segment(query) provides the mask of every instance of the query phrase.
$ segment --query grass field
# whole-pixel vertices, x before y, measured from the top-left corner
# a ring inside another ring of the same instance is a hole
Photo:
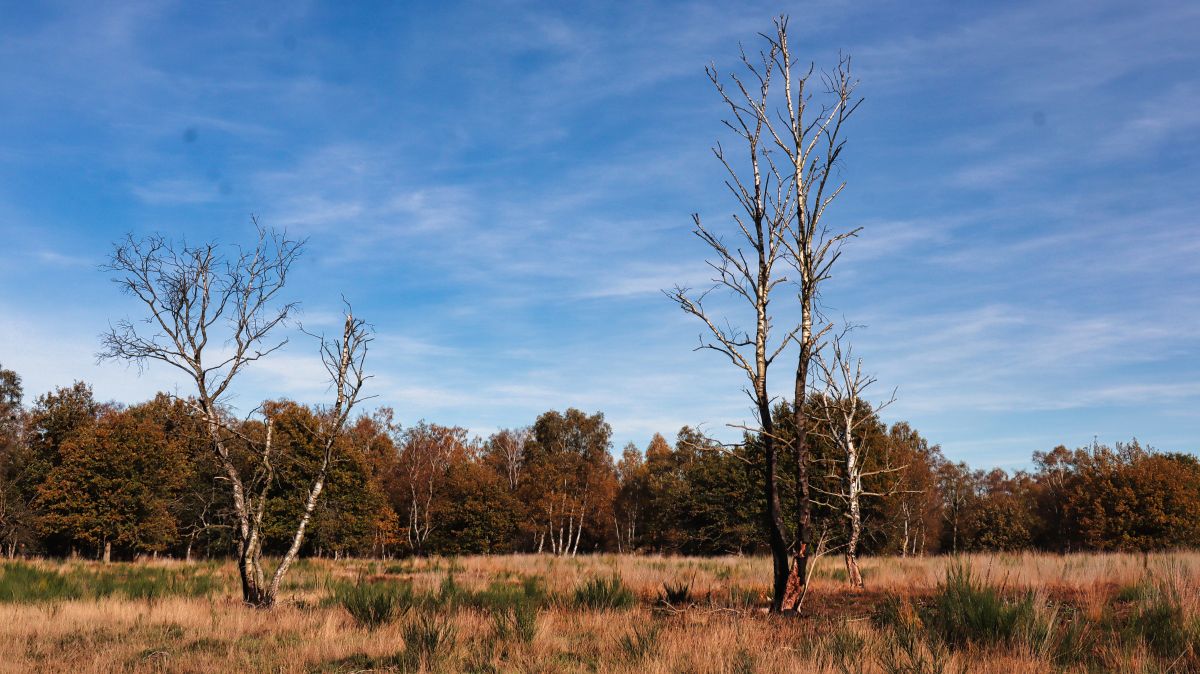
[[[1200,672],[1200,553],[1154,555],[999,555],[920,559],[870,558],[863,560],[866,591],[850,592],[837,559],[826,559],[817,567],[802,619],[765,614],[768,560],[760,558],[714,558],[505,556],[384,561],[304,560],[290,573],[282,604],[269,612],[241,606],[233,564],[165,562],[103,565],[87,562],[13,561],[0,565],[0,667],[3,671],[340,672],[384,671],[505,672],[998,672],[1055,671]]]

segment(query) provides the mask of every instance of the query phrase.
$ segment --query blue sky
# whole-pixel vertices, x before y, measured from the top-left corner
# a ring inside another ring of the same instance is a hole
[[[749,413],[738,375],[714,354],[691,352],[699,329],[658,292],[676,283],[704,284],[703,248],[690,234],[690,212],[722,225],[733,209],[708,148],[723,136],[720,106],[702,71],[710,60],[726,71],[778,11],[787,11],[804,57],[829,65],[841,49],[852,54],[866,101],[850,130],[843,174],[850,183],[830,221],[865,230],[848,248],[824,296],[828,314],[869,326],[853,336],[883,395],[899,387],[887,419],[907,419],[954,460],[1021,467],[1035,449],[1137,438],[1166,450],[1200,449],[1200,171],[1200,6],[1187,2],[917,3],[908,2],[704,3],[184,3],[21,3],[2,1],[0,14],[0,363],[21,373],[31,396],[82,377],[102,396],[130,403],[179,386],[171,371],[95,363],[98,332],[137,309],[97,270],[110,243],[128,231],[237,242],[250,235],[249,214],[310,240],[290,288],[310,327],[332,326],[343,293],[376,328],[372,391],[406,423],[425,418],[482,432],[529,423],[542,410],[571,406],[606,412],[619,445],[698,423],[719,436]],[[315,403],[325,393],[312,344],[298,335],[286,350],[248,372],[235,405],[282,394]]]

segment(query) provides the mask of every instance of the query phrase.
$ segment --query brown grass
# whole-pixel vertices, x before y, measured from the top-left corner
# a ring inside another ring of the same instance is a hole
[[[867,590],[851,593],[837,577],[840,565],[828,558],[817,567],[803,619],[768,617],[763,610],[770,570],[767,559],[739,557],[701,559],[606,555],[568,559],[516,554],[512,556],[384,561],[306,561],[293,571],[284,603],[269,612],[247,608],[238,601],[234,569],[228,564],[213,569],[224,578],[220,591],[206,597],[166,597],[144,601],[114,597],[0,604],[0,672],[144,672],[327,671],[654,672],[885,672],[886,653],[897,648],[897,636],[872,619],[885,598],[897,595],[918,603],[933,593],[953,559],[863,559]],[[1176,658],[1152,654],[1145,644],[1119,634],[1118,622],[1138,609],[1138,585],[1176,592],[1187,626],[1200,625],[1200,553],[1152,555],[974,555],[962,559],[977,575],[1011,595],[1033,590],[1053,617],[1069,616],[1088,630],[1113,632],[1079,662],[1058,662],[1031,640],[1001,649],[972,649],[944,654],[945,671],[997,672],[1086,671],[1097,666],[1124,671],[1189,671],[1199,664],[1194,643]],[[361,628],[329,597],[338,582],[411,581],[415,594],[435,595],[449,573],[466,592],[481,591],[497,582],[517,585],[529,575],[543,578],[550,596],[538,614],[536,635],[531,643],[501,635],[488,608],[431,604],[418,606],[396,621],[374,630]],[[590,578],[619,576],[640,599],[636,608],[614,611],[582,611],[569,601],[574,588]],[[432,657],[416,658],[404,636],[410,626],[434,613],[454,630],[454,646]],[[664,583],[691,582],[692,605],[667,607],[656,605]],[[102,567],[87,562],[34,562],[38,568],[66,573],[98,572]],[[183,569],[182,562],[153,562],[163,569]],[[932,646],[923,643],[917,650],[928,655]]]

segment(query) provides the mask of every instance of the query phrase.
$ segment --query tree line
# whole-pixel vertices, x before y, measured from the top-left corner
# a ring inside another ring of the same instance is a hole
[[[477,438],[464,429],[421,421],[403,428],[384,407],[353,418],[335,440],[338,446],[300,554],[332,557],[528,553],[564,555],[599,552],[649,552],[692,555],[757,554],[769,550],[757,489],[764,466],[758,438],[749,435],[736,446],[724,446],[685,426],[671,441],[657,433],[643,449],[630,444],[614,457],[610,427],[601,413],[546,411],[530,425]],[[6,555],[227,557],[237,555],[238,516],[201,416],[188,401],[164,394],[130,407],[97,401],[82,381],[38,396],[26,407],[18,374],[0,368],[0,542]],[[873,409],[856,432],[859,446],[867,449],[859,542],[863,553],[904,555],[1032,549],[1060,552],[1090,550],[1140,551],[1200,546],[1200,464],[1193,455],[1160,452],[1132,443],[1035,452],[1030,471],[979,470],[949,460],[907,423],[884,424]],[[252,462],[258,444],[272,433],[274,472],[262,519],[262,548],[268,555],[283,556],[294,542],[294,528],[326,452],[311,432],[321,412],[290,400],[265,402],[272,427],[254,419],[235,424],[241,444],[230,448],[235,462]],[[845,503],[835,497],[845,491],[836,442],[818,438],[812,445],[813,526],[821,553],[843,550],[851,533]],[[777,418],[793,417],[785,402],[775,407]]]

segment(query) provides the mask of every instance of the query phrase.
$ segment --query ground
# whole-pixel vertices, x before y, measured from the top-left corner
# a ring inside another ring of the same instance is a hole
[[[526,555],[398,560],[304,560],[290,572],[280,604],[271,610],[248,608],[240,603],[232,563],[160,561],[104,565],[92,562],[9,561],[0,566],[0,667],[1,671],[340,672],[362,671],[593,672],[849,672],[1200,671],[1200,553],[1165,553],[1149,555],[1068,555],[1009,554],[918,558],[869,558],[862,561],[867,589],[852,591],[836,558],[820,560],[801,617],[767,616],[768,559],[750,557],[686,558],[628,555],[561,557]]]

